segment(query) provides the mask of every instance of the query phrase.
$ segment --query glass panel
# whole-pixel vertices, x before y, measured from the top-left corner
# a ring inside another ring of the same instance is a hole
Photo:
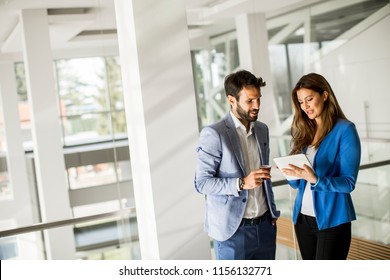
[[[11,199],[12,197],[12,191],[9,180],[7,163],[6,158],[6,154],[4,151],[0,151],[0,201],[2,200]],[[0,145],[1,143],[1,136],[0,138]]]
[[[124,104],[121,80],[120,66],[117,57],[108,57],[104,58],[88,58],[64,60],[60,60],[56,61],[57,71],[58,85],[60,97],[60,111],[62,116],[64,140],[65,145],[71,145],[102,141],[113,138],[117,134],[118,137],[126,137],[126,120],[124,112]],[[115,111],[112,117],[110,110]]]
[[[32,150],[32,142],[31,123],[30,110],[28,102],[27,88],[27,84],[25,72],[24,63],[23,62],[19,62],[14,64],[15,70],[15,75],[17,87],[17,91],[19,102],[19,115],[22,132],[23,145],[26,150]]]
[[[212,87],[214,88],[223,84],[224,78],[227,72],[227,61],[226,44],[224,43],[220,43],[216,45],[215,44],[214,48],[211,53],[211,78]]]
[[[92,165],[73,167],[68,169],[68,175],[70,187],[72,189],[76,189],[95,186],[113,183],[116,182],[117,178],[115,170],[115,166],[113,162],[109,163],[103,163]]]
[[[79,115],[78,114],[107,110],[107,101],[105,95],[105,77],[104,60],[100,58],[79,58],[81,59],[57,60],[56,64],[58,84],[58,90],[60,95],[61,109],[62,107],[61,114],[63,116]]]
[[[25,72],[24,63],[22,62],[18,62],[14,64],[15,70],[15,76],[16,78],[17,90],[19,101],[24,102],[25,102],[28,100],[27,91],[27,85]]]
[[[92,165],[81,166],[73,167],[67,169],[69,182],[71,189],[77,189],[96,186],[111,184],[117,182],[123,182],[128,181],[132,179],[130,161],[120,161],[115,164],[115,162],[100,163]]]
[[[137,223],[135,214],[127,214],[110,218],[102,218],[76,224],[73,227],[76,249],[76,254],[74,259],[93,260],[137,260],[141,259],[138,235]],[[0,238],[0,260],[43,260],[47,259],[45,251],[45,240],[43,231],[36,231],[36,232],[20,234],[8,237]],[[61,230],[61,226],[56,228]]]
[[[135,215],[134,215],[120,219],[109,219],[79,224],[75,225],[74,229],[77,255],[77,258],[87,260],[136,260],[141,258],[138,236],[138,232],[137,223]]]
[[[92,112],[80,115],[66,116],[62,117],[64,140],[65,146],[69,146],[94,142],[105,141],[112,138],[110,113],[104,113]]]
[[[83,259],[110,259],[114,260],[123,259],[141,259],[139,247],[137,220],[135,214],[132,214],[121,218],[113,218],[76,224],[74,228],[77,256]],[[85,205],[73,208],[76,217],[82,217],[119,210],[121,207],[117,201],[108,201],[103,203],[98,203],[90,205]]]
[[[359,171],[358,181],[355,189],[352,193],[352,197],[357,215],[357,220],[352,223],[353,229],[353,235],[372,241],[388,245],[390,245],[390,207],[390,165],[368,169]]]
[[[194,77],[197,97],[197,106],[199,118],[199,126],[200,128],[207,124],[214,122],[222,118],[226,114],[229,109],[229,107],[224,90],[224,80],[227,74],[235,70],[239,67],[238,43],[234,32],[211,39],[212,41],[212,50],[210,51],[205,50],[194,53],[194,67],[195,79]]]
[[[124,100],[122,84],[122,80],[119,62],[119,57],[107,57],[105,58],[107,77],[107,89],[109,96],[110,108],[112,112],[112,127],[114,138],[122,138],[127,137],[127,131]]]
[[[2,115],[0,112],[0,201],[12,198],[12,189],[10,185],[9,178],[7,162],[7,154],[5,138],[4,124],[2,118],[1,120]]]
[[[234,39],[229,41],[229,57],[230,65],[229,69],[232,71],[237,68],[239,67],[239,61],[238,48],[238,44],[237,39]]]
[[[60,100],[60,113],[63,124],[64,142],[65,145],[71,145],[89,142],[96,141],[98,136],[110,134],[110,121],[107,114],[103,113],[108,110],[106,94],[104,60],[100,58],[81,58],[79,59],[60,60],[56,61],[56,65],[58,85],[58,89]]]
[[[206,113],[207,108],[206,99],[207,93],[210,89],[210,79],[211,81],[210,73],[210,69],[209,52],[204,50],[200,51],[193,51],[192,54],[194,78],[195,91],[196,97],[197,112],[199,124],[198,123],[199,127],[203,127],[203,124],[207,123],[207,111]]]
[[[114,134],[116,139],[128,138],[127,137],[127,125],[125,111],[123,110],[121,111],[112,112],[112,122]]]
[[[123,93],[122,84],[122,80],[119,62],[119,57],[106,57],[105,60],[107,76],[107,88],[109,93],[111,110],[123,110],[125,106],[124,105]]]
[[[279,119],[282,121],[286,120],[292,113],[292,107],[290,93],[295,84],[304,73],[305,49],[308,45],[310,53],[314,53],[319,47],[318,43],[307,44],[299,43],[288,43],[290,44],[269,45],[270,63],[273,76],[277,83],[274,83],[274,91],[276,102],[279,112]]]
[[[135,216],[126,221],[122,220],[119,221],[115,220],[107,221],[99,223],[84,225],[76,225],[75,230],[74,228],[77,253],[76,252],[77,258],[85,260],[137,260],[141,259],[138,237],[138,233]]]
[[[368,140],[365,139],[361,144],[362,150],[361,164],[366,164],[368,163],[384,161],[390,159],[390,140],[384,139],[373,139],[371,138]],[[363,132],[360,133],[363,134]],[[388,126],[390,125],[389,123]]]
[[[270,61],[271,69],[273,76],[273,80],[279,81],[273,85],[275,99],[278,109],[280,121],[284,121],[287,117],[291,115],[292,111],[290,94],[290,85],[291,83],[289,75],[285,75],[288,73],[288,67],[287,54],[285,45],[270,45],[269,47]]]
[[[41,234],[41,232],[32,232],[34,233],[29,233],[12,236],[8,237],[0,238],[0,260],[45,260],[45,251]]]

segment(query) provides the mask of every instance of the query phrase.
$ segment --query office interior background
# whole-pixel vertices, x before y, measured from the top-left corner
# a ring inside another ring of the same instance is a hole
[[[328,79],[347,117],[356,124],[362,143],[361,166],[357,184],[352,195],[358,218],[352,224],[353,239],[348,259],[390,259],[390,116],[389,112],[390,34],[390,0],[337,0],[332,1],[300,0],[114,0],[0,0],[0,260],[66,260],[213,259],[212,242],[203,230],[204,197],[195,191],[193,184],[196,157],[195,149],[201,127],[221,119],[229,110],[223,90],[223,79],[228,73],[245,68],[266,80],[259,119],[269,125],[271,136],[271,158],[288,154],[290,145],[290,128],[292,117],[290,91],[301,75],[316,71]],[[278,221],[277,260],[301,260],[291,221],[292,207],[295,194],[274,167],[272,173],[276,204],[282,215]]]

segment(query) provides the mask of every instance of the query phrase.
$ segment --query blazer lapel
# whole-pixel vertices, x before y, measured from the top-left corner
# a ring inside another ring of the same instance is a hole
[[[232,146],[234,154],[241,168],[242,172],[245,176],[247,175],[245,169],[244,159],[240,143],[236,129],[233,121],[230,115],[230,113],[228,113],[228,114],[225,118],[226,130],[226,134],[227,134]]]
[[[257,126],[255,121],[254,129],[254,133],[257,144],[258,147],[261,164],[265,164],[266,154],[266,148],[267,144],[263,134],[261,131],[261,129],[258,125]]]

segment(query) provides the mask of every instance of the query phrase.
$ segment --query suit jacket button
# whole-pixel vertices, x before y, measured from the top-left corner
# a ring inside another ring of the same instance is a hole
[[[244,203],[247,201],[245,197],[242,201]]]

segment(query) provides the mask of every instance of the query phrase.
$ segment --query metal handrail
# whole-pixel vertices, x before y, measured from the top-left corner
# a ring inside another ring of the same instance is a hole
[[[361,170],[373,168],[382,166],[386,165],[390,165],[390,160],[384,160],[386,161],[381,161],[373,163],[365,164],[360,166],[359,170]]]
[[[51,222],[46,222],[34,224],[29,226],[25,226],[7,230],[0,231],[0,238],[32,232],[36,231],[45,230],[52,228],[70,225],[74,225],[74,224],[93,221],[102,219],[113,218],[117,218],[126,215],[136,214],[135,206],[130,208],[128,208],[116,211],[99,214],[62,220],[55,221]]]

